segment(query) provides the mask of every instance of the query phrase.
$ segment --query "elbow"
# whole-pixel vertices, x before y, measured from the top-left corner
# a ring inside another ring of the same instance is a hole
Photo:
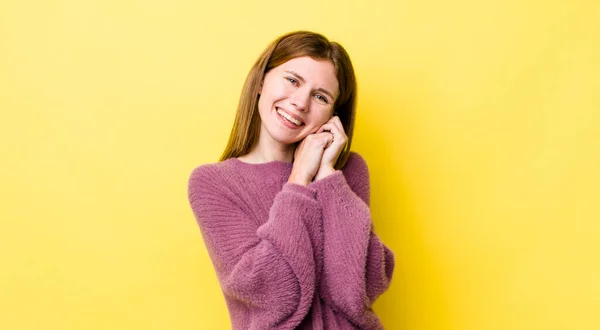
[[[395,267],[395,257],[393,252],[388,248],[382,244],[383,249],[382,253],[382,257],[377,264],[372,264],[372,269],[367,272],[366,283],[366,290],[370,306],[382,293],[388,290],[392,280]]]

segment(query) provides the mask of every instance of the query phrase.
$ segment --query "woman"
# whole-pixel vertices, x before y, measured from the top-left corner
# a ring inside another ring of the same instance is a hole
[[[323,35],[309,32],[294,32],[278,38],[263,53],[250,71],[243,89],[235,121],[228,144],[219,163],[203,165],[193,170],[189,182],[189,199],[219,280],[228,307],[233,329],[379,329],[383,327],[371,308],[373,301],[389,287],[394,267],[394,255],[374,234],[369,209],[369,178],[366,163],[358,154],[349,151],[352,133],[356,100],[356,83],[351,62],[345,50],[337,43],[328,41]]]

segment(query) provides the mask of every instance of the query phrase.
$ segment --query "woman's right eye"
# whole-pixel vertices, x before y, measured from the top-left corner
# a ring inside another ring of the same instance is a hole
[[[289,77],[285,78],[290,82],[295,85],[297,84],[297,80],[293,78]]]

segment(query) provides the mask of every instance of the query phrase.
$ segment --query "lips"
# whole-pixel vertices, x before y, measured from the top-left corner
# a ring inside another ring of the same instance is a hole
[[[276,108],[276,112],[281,116],[287,120],[295,124],[296,126],[300,126],[304,125],[304,123],[301,118],[292,114],[284,109],[277,107]]]

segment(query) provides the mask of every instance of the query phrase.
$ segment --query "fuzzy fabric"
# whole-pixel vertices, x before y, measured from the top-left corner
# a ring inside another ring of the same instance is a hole
[[[371,307],[376,298],[389,288],[394,268],[394,254],[380,240],[373,230],[369,205],[370,201],[369,174],[365,160],[358,154],[352,151],[344,168],[306,186],[287,183],[293,164],[277,161],[258,164],[249,164],[233,158],[221,162],[199,166],[190,175],[188,189],[189,200],[225,297],[233,329],[383,329],[382,324]]]

